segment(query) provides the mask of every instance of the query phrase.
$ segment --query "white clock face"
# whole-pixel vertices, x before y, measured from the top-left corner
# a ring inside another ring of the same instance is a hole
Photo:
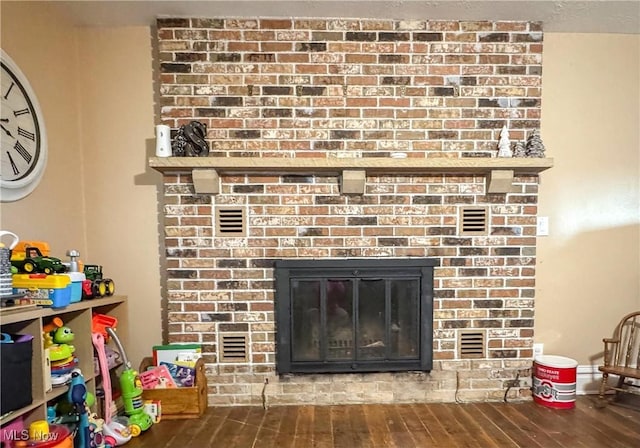
[[[1,105],[0,112],[1,160],[0,183],[0,201],[14,201],[27,195],[36,187],[44,171],[46,163],[46,134],[42,114],[35,95],[25,76],[11,59],[3,51],[1,63],[1,80],[0,93]]]

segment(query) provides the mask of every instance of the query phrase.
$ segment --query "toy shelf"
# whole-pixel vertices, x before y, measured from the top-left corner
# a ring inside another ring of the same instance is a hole
[[[0,427],[5,425],[22,416],[26,426],[33,421],[45,419],[48,402],[56,400],[67,392],[69,386],[55,387],[48,391],[46,389],[47,367],[45,361],[42,333],[44,327],[55,317],[60,317],[73,331],[75,335],[73,344],[88,390],[95,394],[94,353],[91,337],[92,313],[108,314],[118,318],[117,334],[125,346],[128,339],[128,312],[126,296],[112,296],[78,302],[61,309],[28,307],[23,309],[0,308],[0,323],[1,331],[7,333],[29,334],[33,336],[32,357],[31,367],[32,371],[32,403],[0,417]]]

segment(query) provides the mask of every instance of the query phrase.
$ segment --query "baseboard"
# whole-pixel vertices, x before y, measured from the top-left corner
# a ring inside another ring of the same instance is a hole
[[[602,375],[598,370],[598,366],[594,365],[578,365],[577,368],[576,395],[583,395],[598,394],[600,385],[602,379]]]
[[[600,385],[602,379],[602,375],[599,371],[597,365],[579,365],[576,372],[577,376],[576,387],[576,395],[585,395],[598,394]],[[608,383],[614,385],[618,382],[618,377],[614,375],[610,375]],[[631,380],[627,380],[639,385],[640,385],[638,381]]]

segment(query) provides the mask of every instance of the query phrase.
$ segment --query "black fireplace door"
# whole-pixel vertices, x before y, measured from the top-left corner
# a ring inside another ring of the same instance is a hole
[[[277,369],[279,373],[367,372],[382,371],[430,370],[432,366],[433,274],[434,260],[279,260],[276,264]]]

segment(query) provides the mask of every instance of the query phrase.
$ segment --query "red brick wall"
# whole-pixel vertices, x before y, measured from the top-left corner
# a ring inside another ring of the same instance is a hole
[[[537,195],[537,177],[520,176],[514,194],[486,194],[484,176],[461,176],[430,173],[418,176],[369,175],[364,196],[341,195],[337,176],[222,175],[222,192],[215,196],[196,196],[188,172],[164,175],[169,341],[203,342],[210,376],[210,404],[261,403],[264,391],[270,402],[337,402],[435,400],[502,398],[504,381],[530,365],[533,330]],[[507,124],[513,140],[524,139],[527,132],[540,126],[542,32],[540,24],[521,22],[441,22],[374,20],[159,19],[161,121],[175,128],[194,119],[206,123],[212,155],[235,157],[388,157],[390,152],[405,151],[412,157],[495,157],[500,128]],[[327,375],[278,378],[274,373],[273,258],[406,257],[436,257],[441,262],[435,273],[434,371],[430,374]],[[242,238],[215,238],[215,206],[230,204],[246,207],[249,234]],[[250,363],[238,365],[218,363],[217,342],[224,332],[248,332]],[[491,212],[489,236],[460,236],[457,229],[460,206],[487,205]],[[462,360],[457,357],[459,329],[486,329],[488,349],[486,360]],[[406,384],[420,386],[421,393],[406,394]]]

